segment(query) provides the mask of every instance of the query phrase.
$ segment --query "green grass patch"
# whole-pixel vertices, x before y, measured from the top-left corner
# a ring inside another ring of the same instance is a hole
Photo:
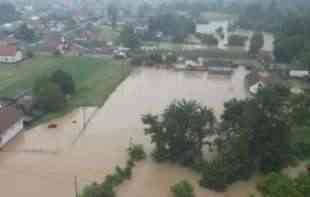
[[[41,76],[49,76],[54,70],[61,69],[71,74],[75,82],[77,91],[75,95],[69,100],[67,108],[65,111],[71,110],[80,106],[87,106],[92,105],[101,106],[118,85],[123,80],[129,75],[131,69],[126,62],[113,60],[112,58],[107,58],[103,59],[86,57],[63,57],[43,56],[39,56],[32,59],[16,64],[8,64],[0,65],[0,96],[5,97],[13,97],[24,90],[32,88],[36,79]],[[64,114],[64,112],[58,112],[60,113],[48,115],[51,117],[58,117]]]

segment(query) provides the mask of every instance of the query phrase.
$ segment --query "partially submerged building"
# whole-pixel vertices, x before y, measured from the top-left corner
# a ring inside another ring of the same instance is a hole
[[[11,140],[23,130],[24,126],[24,117],[23,112],[16,107],[16,105],[6,105],[4,106],[0,106],[0,148],[2,148]]]

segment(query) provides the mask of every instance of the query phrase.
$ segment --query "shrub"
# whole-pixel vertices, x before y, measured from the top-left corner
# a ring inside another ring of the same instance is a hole
[[[228,45],[233,46],[243,46],[245,45],[245,41],[249,38],[246,36],[245,36],[234,34],[235,35],[230,35],[228,41]]]
[[[134,161],[138,161],[142,160],[146,158],[146,154],[144,150],[143,145],[139,144],[132,144],[128,149],[128,155],[129,153],[130,160]]]
[[[224,161],[222,160],[215,160],[206,163],[203,169],[202,178],[200,181],[200,185],[208,188],[213,189],[220,192],[224,191],[229,183],[228,182],[228,173],[229,175],[228,169]]]
[[[194,196],[194,191],[193,187],[188,181],[184,180],[176,184],[171,187],[171,192],[172,192],[174,197],[194,197],[195,195]]]
[[[214,35],[210,34],[198,34],[198,36],[202,42],[204,44],[213,46],[217,46],[218,44],[218,40]]]
[[[73,79],[71,75],[66,72],[65,72],[62,70],[56,70],[52,75],[50,79],[52,81],[58,85],[62,91],[64,95],[71,95],[75,93],[75,84]]]

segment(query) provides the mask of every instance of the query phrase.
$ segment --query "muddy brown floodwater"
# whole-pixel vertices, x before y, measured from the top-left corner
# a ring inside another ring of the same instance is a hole
[[[148,113],[159,113],[171,102],[176,99],[195,99],[213,109],[218,117],[223,112],[223,103],[233,98],[246,98],[246,93],[244,86],[244,78],[247,72],[242,66],[236,70],[232,76],[213,75],[202,72],[177,72],[168,70],[145,68],[136,69],[117,89],[111,96],[103,107],[99,109],[85,131],[80,133],[83,119],[89,117],[96,109],[92,108],[78,109],[65,117],[51,122],[59,126],[55,129],[48,129],[48,124],[41,125],[20,135],[0,153],[0,174],[1,196],[17,197],[21,196],[42,197],[74,197],[74,177],[77,176],[79,190],[84,186],[94,181],[100,181],[118,165],[124,165],[127,159],[126,149],[131,141],[135,143],[142,143],[149,154],[153,147],[150,143],[150,139],[144,135],[141,115]],[[169,187],[180,180],[186,179],[193,183],[198,197],[248,197],[250,193],[255,193],[255,179],[245,182],[240,182],[231,186],[226,193],[218,193],[199,187],[197,183],[200,177],[189,170],[170,164],[155,164],[150,158],[136,166],[131,180],[123,184],[117,191],[119,197],[169,197]]]

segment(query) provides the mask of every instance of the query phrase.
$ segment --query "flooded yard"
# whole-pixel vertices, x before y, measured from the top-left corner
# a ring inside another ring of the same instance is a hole
[[[41,125],[20,135],[0,153],[0,182],[3,195],[14,197],[24,196],[39,197],[74,197],[74,177],[77,177],[79,190],[84,186],[94,181],[100,181],[118,165],[124,165],[127,159],[126,149],[131,142],[144,144],[146,150],[149,154],[154,147],[150,144],[150,139],[144,135],[143,126],[140,116],[147,113],[159,113],[171,102],[176,99],[194,99],[212,108],[219,118],[223,110],[223,103],[233,98],[246,98],[246,92],[244,86],[244,77],[248,72],[241,66],[231,76],[213,75],[203,72],[179,72],[170,70],[147,68],[136,69],[114,92],[103,107],[99,109],[85,131],[81,130],[83,126],[83,120],[93,114],[95,109],[91,108],[84,111],[80,109],[75,111],[63,118],[52,122],[59,126],[55,129],[48,129],[48,124]],[[240,182],[233,185],[224,193],[218,193],[198,187],[199,176],[194,174],[191,170],[182,168],[171,164],[156,164],[150,158],[140,163],[134,168],[132,179],[119,187],[117,193],[119,197],[145,197],[146,193],[150,197],[169,197],[169,187],[180,180],[186,179],[193,183],[197,197],[248,197],[250,193],[255,193],[255,179],[245,182]]]

